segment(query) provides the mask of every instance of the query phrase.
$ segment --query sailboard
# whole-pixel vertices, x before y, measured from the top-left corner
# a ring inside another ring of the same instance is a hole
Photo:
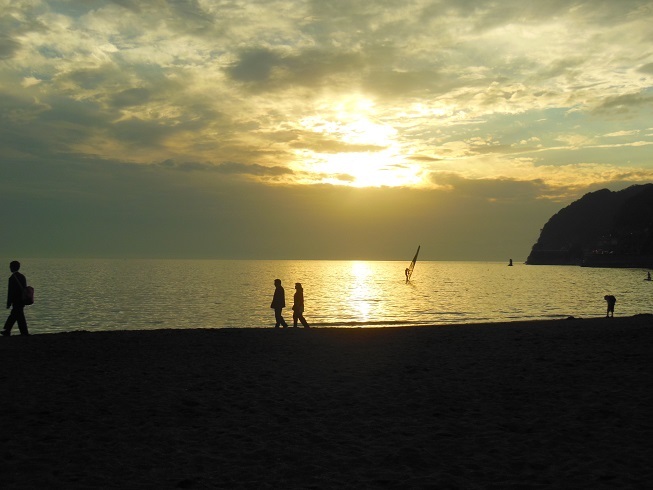
[[[405,269],[406,281],[407,284],[409,282],[413,272],[417,259],[421,246],[420,244],[408,268]]]

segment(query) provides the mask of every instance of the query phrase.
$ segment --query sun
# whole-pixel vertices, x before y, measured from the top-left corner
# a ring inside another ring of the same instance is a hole
[[[421,180],[416,169],[401,162],[401,156],[394,154],[391,150],[374,152],[359,153],[315,154],[317,160],[313,166],[316,172],[322,175],[321,179],[323,183],[361,187],[402,186],[418,184]]]
[[[359,99],[354,102],[343,103],[324,115],[305,118],[300,123],[302,130],[315,135],[318,142],[310,147],[296,151],[301,171],[308,175],[308,180],[331,184],[359,187],[402,186],[413,186],[421,183],[420,166],[407,163],[402,151],[398,136],[398,131],[392,126],[376,119],[374,115],[373,104],[366,99]]]

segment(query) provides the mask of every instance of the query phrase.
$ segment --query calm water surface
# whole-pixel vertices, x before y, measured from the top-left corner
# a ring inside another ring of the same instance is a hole
[[[478,262],[418,262],[411,283],[406,285],[403,272],[408,262],[347,261],[92,260],[32,259],[23,261],[22,270],[36,290],[36,304],[28,308],[27,315],[31,333],[85,330],[154,329],[159,328],[232,328],[271,327],[274,323],[273,311],[269,308],[276,278],[280,278],[286,290],[286,319],[290,322],[294,282],[301,282],[304,287],[307,321],[315,327],[417,325],[555,318],[600,316],[605,312],[604,294],[613,294],[617,297],[616,316],[652,312],[653,282],[644,281],[646,271],[639,269],[598,269],[557,266],[527,266],[519,263],[509,268],[506,263]]]

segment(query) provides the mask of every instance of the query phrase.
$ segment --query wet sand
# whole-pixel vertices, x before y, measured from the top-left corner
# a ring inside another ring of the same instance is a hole
[[[582,489],[645,488],[653,479],[653,316],[640,315],[627,318],[601,318],[496,324],[374,329],[275,329],[169,330],[50,334],[0,338],[0,404],[4,420],[0,432],[0,489],[67,488],[163,489],[168,488],[383,488],[493,489],[567,488]]]

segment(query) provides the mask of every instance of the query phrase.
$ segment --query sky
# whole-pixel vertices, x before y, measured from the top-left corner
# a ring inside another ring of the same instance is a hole
[[[589,191],[653,182],[653,5],[649,0],[187,0],[0,0],[0,257],[140,257],[145,258],[410,260],[418,243],[425,260],[525,260],[548,218]]]

